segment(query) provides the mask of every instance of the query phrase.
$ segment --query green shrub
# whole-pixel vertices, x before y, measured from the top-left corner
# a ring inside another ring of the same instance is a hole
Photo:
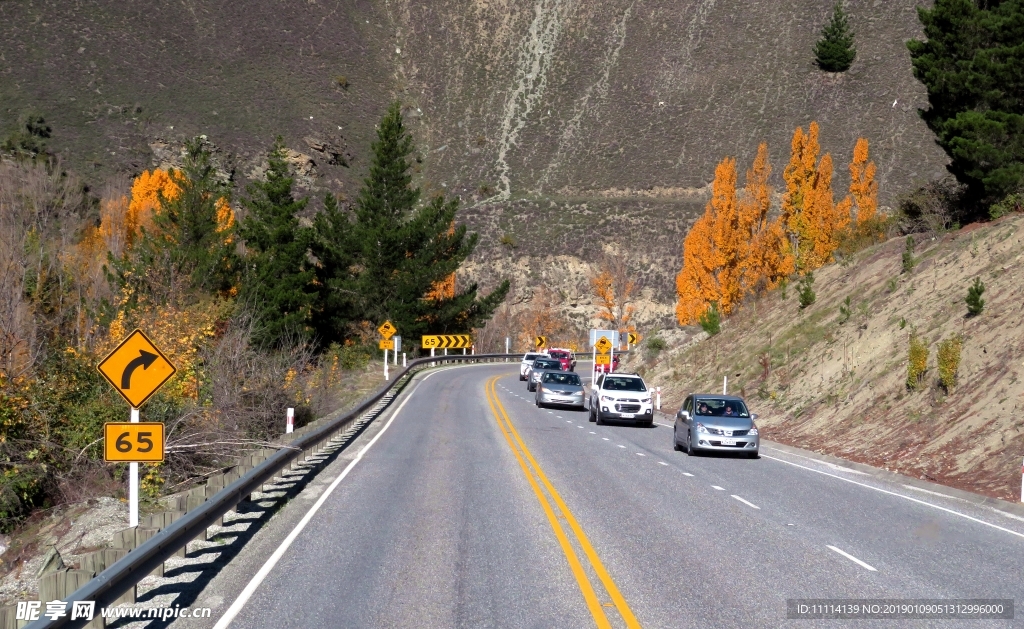
[[[816,295],[812,287],[814,282],[813,272],[807,272],[799,280],[798,296],[801,311],[813,304],[816,300]]]
[[[893,293],[897,290],[898,286],[898,280],[895,278],[891,278],[887,284],[886,288],[889,293]]]
[[[851,297],[847,296],[839,307],[840,316],[839,319],[839,323],[842,324],[846,323],[850,318],[852,314],[851,303]]]
[[[370,360],[371,356],[366,347],[357,345],[347,345],[336,350],[337,346],[333,345],[331,351],[338,351],[339,363],[342,369],[348,371],[365,369]]]
[[[517,248],[517,243],[515,239],[512,235],[508,234],[503,234],[500,238],[500,244],[510,250]]]
[[[655,336],[648,339],[646,343],[646,346],[648,350],[654,353],[657,353],[667,348],[667,343],[664,339]]]
[[[995,204],[990,207],[989,214],[991,219],[997,219],[1007,214],[1024,212],[1024,193],[1017,193],[1015,194],[1010,194],[1001,201]]]
[[[712,303],[705,312],[699,318],[699,323],[703,330],[711,336],[717,335],[720,331],[721,317],[717,303]]]
[[[907,388],[911,390],[915,390],[921,382],[927,370],[927,362],[929,351],[927,347],[916,332],[910,334],[908,354],[908,373],[906,383]]]
[[[962,338],[958,333],[952,337],[941,342],[938,347],[937,356],[939,379],[946,392],[950,393],[955,385],[959,365],[961,360]]]
[[[905,249],[902,255],[902,267],[903,273],[910,273],[913,269],[917,262],[916,258],[914,256],[914,249],[915,243],[913,237],[908,235],[906,239]]]
[[[983,311],[985,302],[982,296],[985,290],[985,288],[980,278],[976,278],[973,285],[969,287],[967,296],[965,299],[968,309],[968,316],[977,316]]]

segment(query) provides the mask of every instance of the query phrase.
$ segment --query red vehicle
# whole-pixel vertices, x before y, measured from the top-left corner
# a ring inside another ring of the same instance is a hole
[[[576,364],[576,360],[574,355],[571,350],[559,348],[552,348],[548,353],[552,359],[557,359],[561,362],[562,370],[565,371],[574,371]]]
[[[618,371],[620,364],[620,357],[618,353],[613,355],[612,364],[613,362],[611,372]],[[597,364],[599,365],[595,365],[595,371],[598,373],[605,373],[609,371],[607,365]]]

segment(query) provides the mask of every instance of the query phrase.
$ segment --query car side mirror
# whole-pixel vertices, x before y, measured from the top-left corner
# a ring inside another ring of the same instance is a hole
[[[690,416],[689,412],[685,410],[681,410],[679,413],[679,417],[685,420],[689,420]]]
[[[750,415],[752,420],[756,420],[758,418],[758,414],[754,413]]]

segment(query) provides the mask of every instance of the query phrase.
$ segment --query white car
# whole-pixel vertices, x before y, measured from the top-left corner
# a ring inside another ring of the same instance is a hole
[[[641,376],[635,374],[599,374],[589,396],[589,420],[602,425],[606,419],[634,422],[653,427],[654,419],[651,393]]]
[[[526,353],[521,361],[520,368],[520,375],[519,380],[524,382],[527,378],[527,371],[531,368],[534,361],[539,358],[547,358],[550,356],[546,353]]]

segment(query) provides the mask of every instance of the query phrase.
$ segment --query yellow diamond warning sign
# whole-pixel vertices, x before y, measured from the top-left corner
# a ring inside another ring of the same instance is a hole
[[[385,340],[389,339],[397,332],[397,328],[389,321],[385,321],[382,325],[378,327],[378,331]]]
[[[168,380],[174,375],[176,369],[164,355],[141,330],[136,329],[109,354],[97,367],[100,372],[133,408],[139,408]]]
[[[606,337],[602,336],[597,341],[595,344],[595,348],[599,354],[607,354],[612,347],[612,344]],[[603,364],[602,362],[597,364]]]

